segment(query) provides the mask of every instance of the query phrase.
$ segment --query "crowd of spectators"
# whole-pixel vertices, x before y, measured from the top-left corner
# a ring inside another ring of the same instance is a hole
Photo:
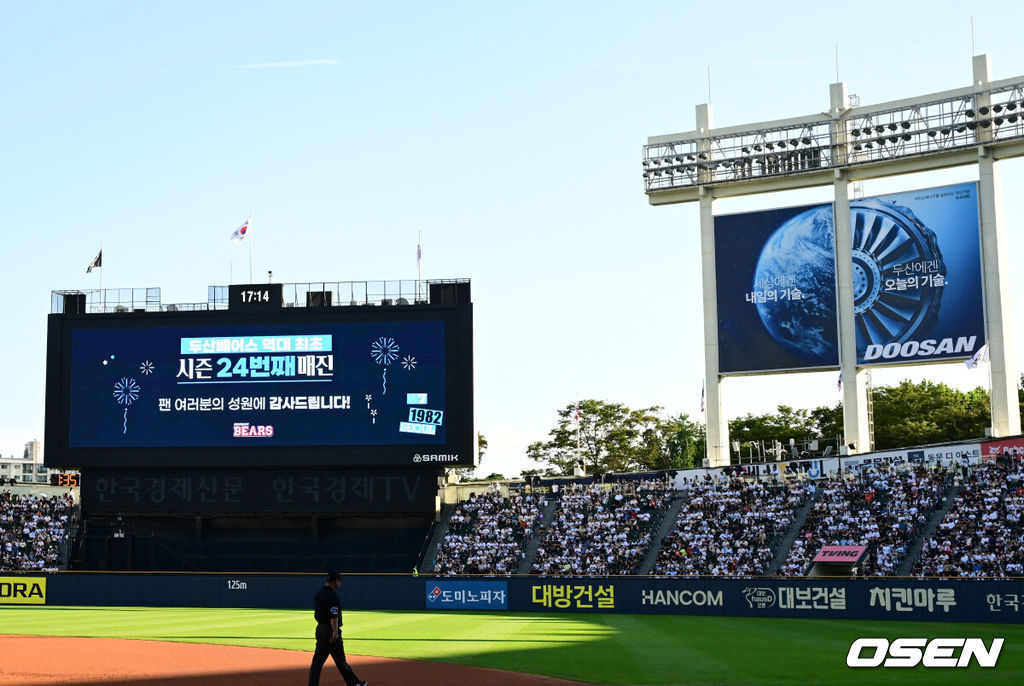
[[[1,491],[0,496],[0,571],[56,571],[64,561],[62,556],[70,529],[77,520],[77,509],[71,495],[40,496]]]
[[[923,545],[921,557],[915,566],[914,573],[921,576],[978,577],[1024,576],[1024,528],[1020,525],[1024,514],[1024,463],[1018,458],[1009,457],[998,464],[992,463],[969,468],[961,490],[935,532]]]
[[[768,574],[782,537],[794,528],[794,516],[816,490],[815,500],[777,574],[803,577],[811,571],[815,554],[825,545],[864,545],[867,550],[853,571],[860,576],[883,576],[897,574],[910,546],[939,506],[954,478],[954,471],[918,466],[906,471],[879,466],[818,480],[747,480],[738,476],[703,476],[683,486],[687,496],[673,529],[663,540],[651,574],[673,576],[754,576]],[[513,574],[524,560],[528,541],[537,535],[537,555],[529,572],[545,576],[626,575],[637,573],[670,500],[677,494],[672,485],[661,481],[635,481],[610,484],[570,484],[551,496],[513,490],[506,496],[495,490],[473,495],[456,506],[436,558],[435,574]],[[933,536],[926,540],[913,573],[923,576],[1024,576],[1024,460],[1018,457],[964,469],[962,489]],[[0,493],[3,569],[50,569],[59,564],[59,551],[72,510],[70,498],[18,497]],[[543,526],[545,498],[557,498],[550,522]]]
[[[809,489],[805,481],[780,482],[745,481],[740,478],[714,478],[707,476],[687,485],[687,500],[676,519],[676,528],[666,536],[651,574],[664,575],[758,575],[766,573],[772,559],[774,546],[792,523],[796,510],[809,498]]]
[[[814,556],[821,547],[827,545],[866,545],[868,549],[855,569],[859,576],[881,576],[894,574],[905,556],[908,544],[921,530],[931,514],[941,503],[951,477],[948,472],[920,467],[904,472],[885,467],[830,478],[823,482],[822,491],[802,527],[779,573],[789,576],[804,576],[812,569]]]
[[[636,572],[649,546],[652,532],[675,492],[665,481],[645,481],[610,484],[574,485],[563,491],[549,527],[540,543],[532,570],[534,574],[554,575],[624,575]]]
[[[440,574],[499,574],[508,575],[514,573],[524,553],[524,547],[532,536],[538,519],[542,516],[539,500],[532,494],[513,491],[506,498],[496,491],[472,495],[469,499],[458,504],[450,519],[448,531],[443,540],[436,558],[434,572]]]

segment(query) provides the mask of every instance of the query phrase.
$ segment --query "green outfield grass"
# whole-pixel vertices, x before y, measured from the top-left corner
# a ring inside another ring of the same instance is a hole
[[[345,649],[353,654],[447,662],[550,675],[594,684],[641,685],[702,684],[807,684],[860,682],[914,684],[951,683],[1024,684],[1024,625],[1011,625],[857,621],[633,615],[349,611],[344,614]],[[125,638],[311,650],[313,625],[309,611],[235,609],[10,607],[0,607],[0,633],[11,634]],[[911,637],[1002,637],[1006,639],[997,669],[946,670],[906,669],[848,669],[844,661],[851,642],[860,636]]]

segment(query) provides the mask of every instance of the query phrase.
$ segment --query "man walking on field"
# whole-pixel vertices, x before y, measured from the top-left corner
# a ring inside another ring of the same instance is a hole
[[[314,615],[317,625],[315,633],[316,645],[309,676],[309,686],[319,686],[320,674],[328,656],[331,656],[348,686],[367,686],[368,681],[360,681],[346,660],[340,629],[342,622],[341,618],[340,599],[337,593],[341,579],[340,573],[331,571],[328,575],[326,582],[316,595],[314,601]]]

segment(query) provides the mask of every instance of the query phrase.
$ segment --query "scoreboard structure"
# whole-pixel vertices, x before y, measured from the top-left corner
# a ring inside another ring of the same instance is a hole
[[[1021,434],[1011,296],[1002,203],[1001,161],[1024,156],[1024,76],[993,81],[987,55],[972,58],[972,83],[965,87],[866,106],[848,93],[846,83],[830,84],[828,111],[786,119],[715,128],[710,103],[697,105],[695,130],[649,137],[641,160],[644,189],[650,204],[699,203],[708,463],[712,467],[731,463],[729,429],[723,398],[724,379],[731,376],[823,369],[838,370],[845,428],[840,454],[872,452],[873,420],[868,389],[870,368],[882,364],[913,364],[988,357],[992,438]],[[866,198],[858,196],[858,181],[953,167],[976,167],[977,181]],[[831,185],[832,203],[732,215],[717,214],[717,199]]]
[[[48,321],[45,464],[50,468],[115,469],[165,469],[474,466],[476,457],[473,405],[472,305],[466,297],[457,302],[422,301],[407,305],[364,303],[341,306],[282,307],[281,283],[233,287],[227,309],[187,310],[172,305],[108,312],[52,313]]]
[[[163,304],[159,288],[53,292],[48,323],[44,465],[51,469],[72,470],[80,488],[83,525],[69,564],[76,569],[179,571],[315,572],[329,567],[347,572],[400,572],[417,564],[416,552],[438,511],[438,486],[445,467],[477,465],[473,383],[473,314],[469,280],[210,285],[207,302]]]

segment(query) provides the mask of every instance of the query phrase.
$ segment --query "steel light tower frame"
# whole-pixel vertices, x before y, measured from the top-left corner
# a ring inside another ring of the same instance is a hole
[[[978,165],[985,324],[990,357],[992,436],[1021,434],[1009,286],[1006,280],[1006,240],[1003,226],[1000,160],[1024,155],[1024,76],[992,82],[990,60],[986,54],[973,57],[973,83],[968,87],[864,107],[849,107],[846,83],[830,84],[830,111],[802,117],[713,130],[711,104],[697,104],[695,131],[650,137],[643,150],[643,184],[651,206],[698,201],[700,210],[708,458],[712,467],[729,463],[728,425],[723,412],[719,356],[713,209],[714,199],[828,185],[833,185],[840,368],[843,380],[844,452],[865,452],[869,445],[866,368],[857,366],[850,224],[850,184],[862,180],[974,164]]]

